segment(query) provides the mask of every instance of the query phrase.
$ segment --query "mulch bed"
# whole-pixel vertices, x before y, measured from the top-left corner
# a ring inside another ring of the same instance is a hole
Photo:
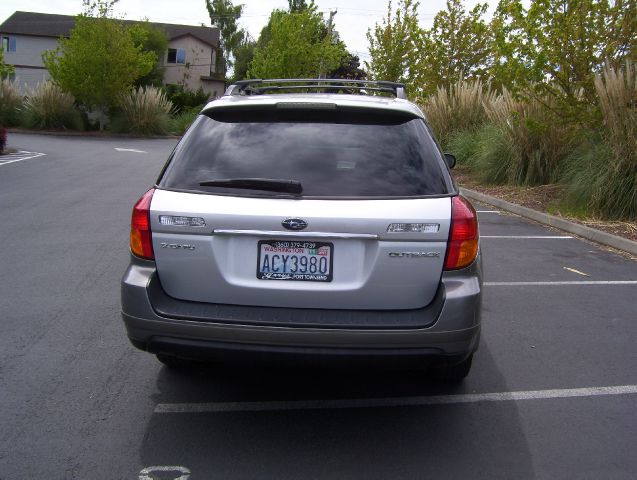
[[[637,241],[637,222],[619,221],[608,221],[597,218],[578,218],[563,214],[559,210],[559,202],[566,187],[563,185],[555,184],[532,187],[513,186],[509,185],[503,186],[483,185],[472,178],[466,170],[459,168],[454,171],[454,177],[459,185],[466,188],[536,210],[558,216],[583,225],[635,241]]]

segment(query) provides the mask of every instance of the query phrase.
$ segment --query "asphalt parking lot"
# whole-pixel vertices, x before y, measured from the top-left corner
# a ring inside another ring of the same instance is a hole
[[[468,380],[455,388],[429,381],[421,372],[349,369],[203,368],[177,374],[128,344],[119,314],[119,281],[128,261],[128,235],[131,206],[156,178],[176,140],[107,139],[9,134],[9,145],[19,151],[8,161],[0,161],[0,266],[0,479],[299,479],[507,478],[526,479],[634,479],[637,475],[637,261],[599,246],[478,204],[485,270],[482,342]]]

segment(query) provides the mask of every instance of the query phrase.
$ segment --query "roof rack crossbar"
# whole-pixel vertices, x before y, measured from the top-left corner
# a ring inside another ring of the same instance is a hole
[[[268,91],[285,90],[316,89],[343,90],[372,91],[395,93],[395,89],[384,87],[372,87],[358,86],[338,85],[305,85],[283,86],[270,86],[254,88],[249,88],[245,90],[246,94],[260,94]]]
[[[343,79],[306,78],[304,79],[251,79],[238,81],[228,87],[224,95],[242,95],[253,93],[259,94],[267,90],[308,89],[318,89],[331,87],[341,89],[364,90],[378,91],[392,93],[398,98],[406,98],[405,85],[401,83],[395,82],[376,80],[365,80]],[[269,86],[269,84],[293,84],[289,86],[277,85]],[[249,88],[255,85],[265,85],[264,87],[254,88]]]

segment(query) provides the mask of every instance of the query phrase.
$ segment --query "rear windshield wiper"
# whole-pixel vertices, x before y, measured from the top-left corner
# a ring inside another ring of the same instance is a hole
[[[303,190],[301,183],[295,180],[262,178],[232,178],[230,179],[222,179],[200,182],[199,186],[213,186],[234,188],[260,190],[278,192],[282,192],[296,194],[301,194]]]

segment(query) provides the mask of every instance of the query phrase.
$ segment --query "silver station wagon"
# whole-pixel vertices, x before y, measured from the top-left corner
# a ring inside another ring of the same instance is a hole
[[[460,194],[449,172],[456,159],[442,153],[420,109],[405,99],[404,85],[372,80],[246,80],[230,86],[223,97],[207,105],[173,151],[155,185],[140,198],[132,212],[131,262],[122,279],[122,314],[131,343],[172,367],[197,359],[248,359],[258,362],[270,359],[351,362],[407,360],[427,366],[436,377],[456,381],[466,377],[479,342],[482,278],[477,217],[474,208]]]

